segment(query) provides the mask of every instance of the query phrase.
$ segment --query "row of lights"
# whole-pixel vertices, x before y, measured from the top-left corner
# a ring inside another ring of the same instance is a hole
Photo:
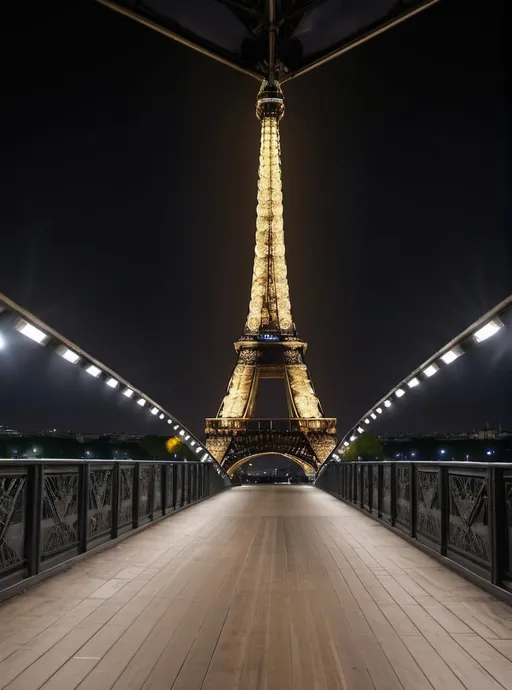
[[[26,321],[20,319],[15,326],[16,330],[25,336],[37,343],[44,346],[49,342],[50,338],[48,334]],[[212,458],[205,449],[198,441],[191,439],[191,435],[178,424],[174,424],[173,429],[182,437],[183,441],[188,443],[195,453],[199,454],[203,451],[201,462],[212,462]],[[99,367],[92,363],[84,367],[85,372],[94,378],[98,378],[105,373],[105,382],[107,386],[113,389],[119,389],[122,383],[114,377],[109,376]],[[81,356],[73,350],[63,345],[58,345],[56,351],[63,359],[72,364],[77,364],[81,361]],[[164,420],[166,415],[160,408],[153,406],[149,412],[154,416],[158,416],[159,420]],[[126,385],[121,393],[126,397],[131,399],[136,396],[135,391]],[[140,407],[144,407],[150,402],[146,399],[139,396],[136,402]],[[167,422],[171,426],[174,420],[168,417]]]
[[[378,419],[378,415],[382,414],[385,408],[390,408],[393,404],[391,399],[393,395],[398,399],[402,398],[406,393],[407,388],[412,389],[420,385],[422,379],[428,379],[435,375],[440,369],[440,364],[437,362],[431,362],[427,366],[404,383],[403,387],[399,387],[391,391],[389,395],[382,404],[372,410],[365,418],[360,420],[356,426],[350,434],[349,439],[345,438],[337,450],[342,451],[346,450],[357,437],[356,433],[360,434],[364,433],[366,427],[374,420]],[[499,318],[494,318],[478,329],[472,335],[475,343],[481,343],[496,334],[504,326]],[[444,365],[448,365],[452,363],[462,355],[464,351],[460,345],[455,345],[438,357]],[[339,461],[339,455],[333,453],[332,458]]]

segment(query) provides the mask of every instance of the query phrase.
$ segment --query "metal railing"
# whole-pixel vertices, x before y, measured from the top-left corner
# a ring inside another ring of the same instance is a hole
[[[302,432],[317,431],[335,433],[336,427],[336,418],[277,418],[273,419],[255,418],[206,418],[206,433],[212,433],[226,431],[230,433],[234,431],[253,431],[257,432],[264,431],[291,432]]]
[[[153,461],[71,460],[0,460],[0,598],[16,591],[15,585],[29,578],[35,579],[52,568],[176,511],[228,488],[230,484],[227,474],[214,463]]]
[[[315,485],[370,514],[398,533],[409,538],[450,561],[453,566],[483,578],[494,593],[512,596],[512,464],[499,463],[407,462],[386,462],[353,462],[329,463],[318,475]]]

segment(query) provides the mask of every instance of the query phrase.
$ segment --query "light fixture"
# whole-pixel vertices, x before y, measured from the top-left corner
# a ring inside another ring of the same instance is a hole
[[[353,442],[356,438],[355,434],[354,436],[353,434],[350,438],[350,441]]]
[[[420,383],[419,379],[416,377],[414,377],[408,381],[407,384],[409,388],[413,388],[419,385]]]
[[[106,384],[110,387],[114,389],[118,387],[119,383],[119,381],[113,377],[110,377],[106,382]]]
[[[145,406],[146,402],[143,398],[139,398],[137,401],[137,404],[142,407]]]
[[[360,425],[358,428],[357,426],[357,430],[361,435],[364,431],[364,427],[363,429]]]
[[[167,422],[168,424],[172,424],[172,419],[168,419]]]
[[[376,414],[372,412],[370,415],[372,419],[375,419],[373,420],[377,419],[377,418]]]
[[[183,437],[185,434],[185,432],[182,428],[179,432],[179,435]]]
[[[43,345],[49,340],[49,336],[45,333],[31,324],[25,321],[21,320],[16,326],[17,330],[24,335],[37,343]]]
[[[433,363],[424,369],[422,373],[428,377],[432,377],[439,370],[439,366],[437,364]]]
[[[164,419],[165,416],[162,412],[159,416],[160,421],[161,420]]]
[[[194,440],[192,441],[191,442],[191,446],[194,447],[196,443]]]
[[[445,364],[449,364],[456,360],[463,352],[459,345],[455,347],[443,354],[441,358]]]
[[[370,419],[368,418],[367,417],[364,421],[366,425],[370,424]]]
[[[376,410],[376,411],[378,414],[382,414],[383,411],[381,407],[378,407]]]
[[[190,439],[190,435],[189,434],[185,436],[185,441],[188,441]]]
[[[63,346],[57,350],[58,354],[64,359],[69,362],[73,364],[77,363],[81,357],[77,353],[70,349],[64,346]]]
[[[86,368],[86,373],[96,378],[101,374],[101,369],[94,365],[91,365]]]
[[[390,400],[386,400],[384,403],[384,405],[387,409],[388,408],[392,406],[392,402]]]
[[[474,338],[478,343],[483,341],[491,337],[497,333],[501,329],[503,324],[497,319],[496,319],[490,321],[474,333]]]
[[[179,425],[177,424],[172,428],[175,430],[179,429]]]
[[[0,350],[4,348],[6,344],[5,340],[1,334],[0,335]]]
[[[345,441],[344,440],[343,444],[346,448],[347,447],[349,446],[349,442]]]
[[[157,407],[153,407],[151,410],[151,414],[154,415],[156,415],[158,412],[159,411]]]
[[[404,394],[405,396],[405,391],[402,389],[400,388],[396,390],[395,394],[397,398],[401,398]]]
[[[201,448],[198,444],[198,446],[195,452],[197,453],[201,452]]]

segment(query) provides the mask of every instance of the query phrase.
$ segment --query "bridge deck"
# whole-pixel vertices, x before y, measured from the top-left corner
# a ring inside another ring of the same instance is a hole
[[[512,610],[400,539],[370,518],[311,486],[240,487],[190,508],[0,605],[0,688],[59,690],[165,690],[402,690],[487,690],[512,689]]]

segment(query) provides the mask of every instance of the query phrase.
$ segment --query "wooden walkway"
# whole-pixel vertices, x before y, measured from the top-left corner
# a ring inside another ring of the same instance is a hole
[[[303,486],[239,487],[188,509],[34,587],[0,606],[0,688],[15,690],[139,690],[490,690],[512,689],[512,610],[439,564],[368,517],[315,488]]]

